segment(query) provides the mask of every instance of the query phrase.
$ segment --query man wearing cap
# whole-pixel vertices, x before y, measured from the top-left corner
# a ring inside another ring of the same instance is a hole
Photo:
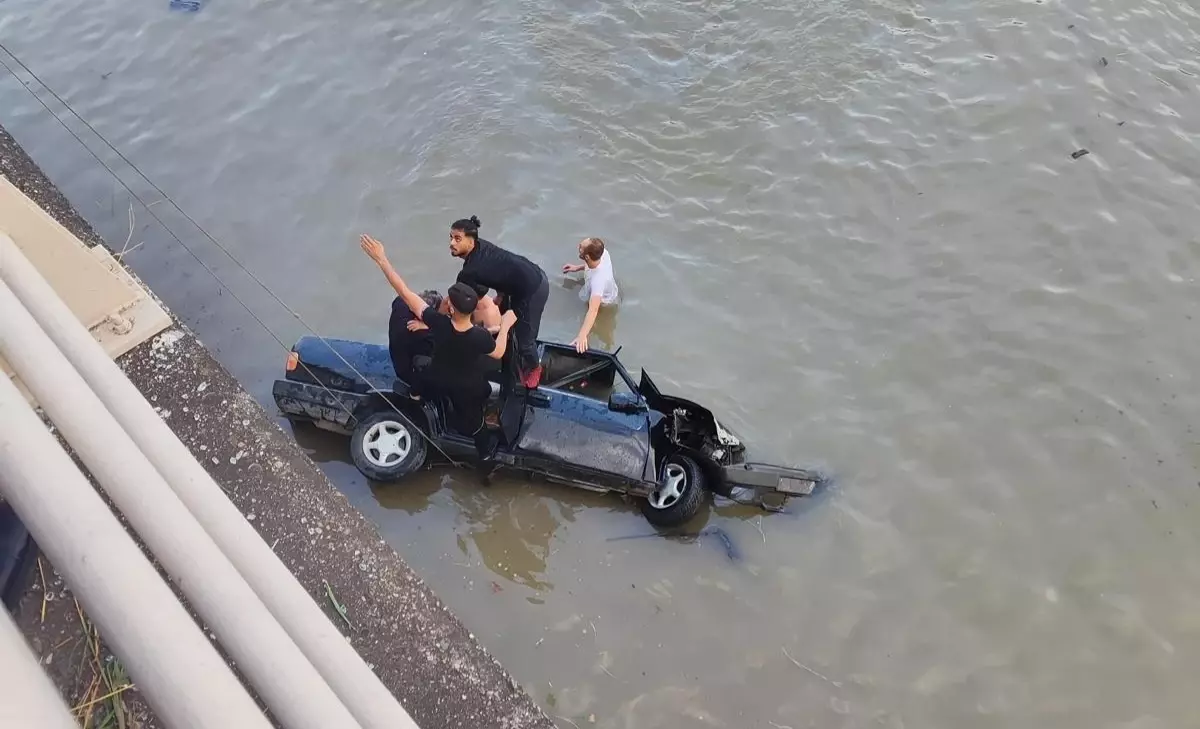
[[[486,459],[488,438],[484,426],[484,412],[490,392],[484,369],[489,360],[501,360],[505,354],[510,330],[517,320],[516,314],[510,310],[502,316],[499,333],[495,340],[486,330],[472,323],[472,316],[478,305],[478,295],[472,286],[457,282],[448,289],[449,315],[439,312],[409,288],[390,263],[382,244],[365,233],[361,238],[361,248],[379,267],[397,293],[412,311],[428,328],[434,342],[432,363],[419,377],[419,389],[422,395],[437,394],[448,398],[454,410],[454,428],[464,435],[473,435],[481,463]]]

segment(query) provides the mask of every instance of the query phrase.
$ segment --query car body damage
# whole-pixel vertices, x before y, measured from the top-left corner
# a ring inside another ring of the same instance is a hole
[[[499,444],[493,458],[498,464],[579,488],[615,492],[641,501],[644,515],[656,525],[677,525],[694,516],[707,492],[770,508],[769,499],[808,495],[821,479],[812,471],[750,462],[743,439],[718,421],[710,409],[685,398],[664,394],[644,370],[635,384],[616,354],[591,350],[579,354],[572,346],[540,341],[538,351],[544,374],[538,388],[528,389],[515,377],[515,363],[510,356],[493,376],[492,421]],[[351,454],[360,471],[375,480],[394,481],[425,465],[432,452],[454,461],[473,459],[472,439],[447,427],[446,403],[411,400],[409,385],[395,377],[385,345],[304,336],[291,350],[284,378],[276,381],[272,390],[278,409],[287,417],[351,436]]]

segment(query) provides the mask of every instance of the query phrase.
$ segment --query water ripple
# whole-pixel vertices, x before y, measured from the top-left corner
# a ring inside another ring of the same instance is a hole
[[[1200,588],[1196,435],[1200,249],[1195,241],[1200,11],[1183,0],[917,4],[903,0],[632,2],[387,3],[383,1],[213,4],[188,17],[142,3],[5,0],[0,37],[324,333],[380,337],[387,298],[352,245],[364,229],[388,241],[409,278],[433,285],[454,275],[443,241],[448,220],[477,212],[487,234],[556,270],[584,234],[609,240],[625,295],[613,335],[632,365],[647,365],[660,384],[710,403],[768,456],[831,467],[838,485],[810,506],[756,525],[735,509],[710,516],[748,551],[748,570],[716,568],[702,545],[604,540],[638,528],[636,514],[599,500],[522,486],[487,493],[438,482],[386,501],[428,500],[406,512],[359,504],[539,701],[606,726],[763,725],[1007,726],[1193,725]],[[164,239],[148,241],[130,260],[235,372],[273,377],[279,352],[259,350],[204,276]],[[0,116],[111,240],[126,237],[124,204],[12,80],[0,84]],[[578,299],[557,280],[542,332],[568,338],[578,325]],[[571,638],[530,640],[587,613],[598,629],[595,661]],[[470,541],[479,565],[466,574],[442,559]],[[336,451],[327,467],[348,493],[361,486]],[[843,685],[840,691],[794,668],[779,646]],[[463,584],[507,580],[505,593],[484,599]],[[266,312],[282,333],[297,333],[295,321]]]

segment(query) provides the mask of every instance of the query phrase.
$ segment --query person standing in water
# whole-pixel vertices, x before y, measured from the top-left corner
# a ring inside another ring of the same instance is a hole
[[[542,370],[537,352],[537,340],[541,320],[549,295],[549,280],[544,270],[526,258],[478,237],[480,221],[476,215],[466,219],[460,219],[451,224],[449,244],[451,255],[464,261],[457,280],[474,288],[485,287],[498,291],[501,311],[515,311],[518,320],[513,329],[516,336],[519,356],[520,377],[526,388],[535,389],[540,381]]]
[[[619,297],[619,290],[614,276],[611,258],[602,240],[594,236],[582,240],[578,247],[578,254],[583,264],[567,264],[563,266],[563,273],[572,273],[583,271],[585,275],[584,284],[580,291],[580,298],[587,302],[588,308],[577,337],[570,343],[582,354],[589,348],[588,337],[595,323],[600,307],[615,304]]]

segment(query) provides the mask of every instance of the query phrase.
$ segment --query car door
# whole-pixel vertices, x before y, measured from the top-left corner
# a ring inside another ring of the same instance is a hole
[[[520,451],[542,459],[585,480],[594,480],[598,473],[629,480],[642,481],[650,454],[650,428],[648,412],[644,409],[631,412],[610,409],[609,402],[565,390],[542,387],[529,393],[526,403],[526,419],[519,445]],[[632,387],[619,375],[617,379],[623,391],[632,391]]]

